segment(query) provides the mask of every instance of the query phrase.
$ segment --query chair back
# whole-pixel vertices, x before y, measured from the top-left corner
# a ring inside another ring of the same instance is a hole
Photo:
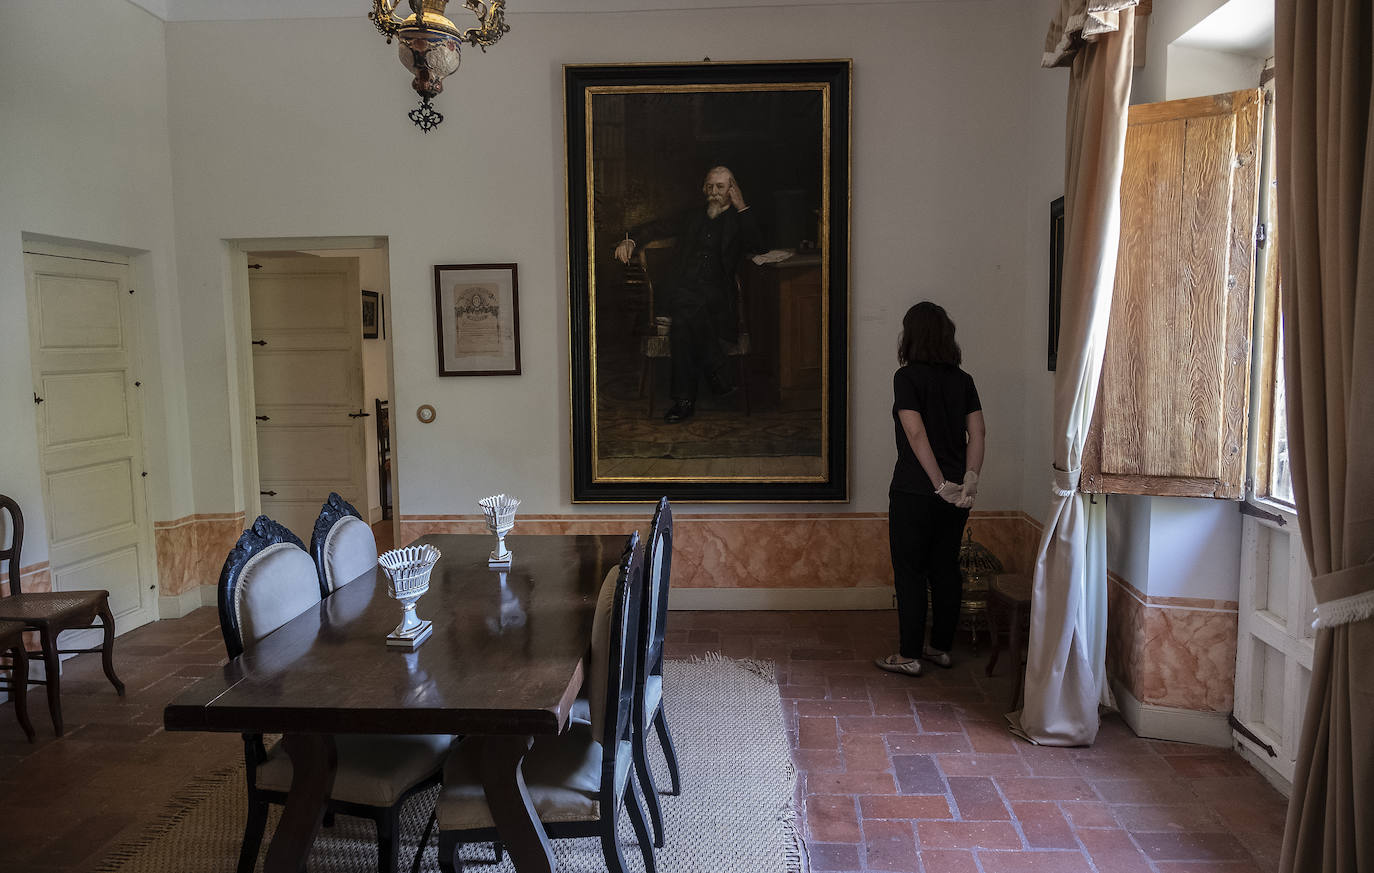
[[[669,595],[673,532],[672,510],[667,496],[660,499],[653,517],[646,546],[645,573],[645,598],[642,640],[643,661],[639,665],[642,680],[644,676],[661,673]]]
[[[21,553],[24,528],[23,515],[17,502],[8,496],[0,494],[0,507],[8,512],[9,518],[10,544],[8,548],[0,549],[0,562],[7,561],[9,588],[10,594],[22,593],[20,576],[21,566]]]
[[[336,493],[331,492],[322,507],[312,532],[310,551],[316,566],[321,597],[328,597],[338,586],[350,581],[365,571],[376,566],[378,559],[376,541],[371,529],[355,508]]]
[[[226,559],[218,584],[218,600],[220,624],[228,656],[237,657],[259,640],[321,600],[316,567],[301,542],[289,529],[262,514],[241,535]]]
[[[593,632],[592,682],[602,684],[604,695],[599,717],[595,699],[591,700],[594,736],[603,744],[603,774],[613,774],[620,741],[628,740],[632,732],[631,712],[636,689],[636,652],[643,595],[644,554],[638,535],[635,531],[628,539],[616,573],[608,575],[602,587]]]

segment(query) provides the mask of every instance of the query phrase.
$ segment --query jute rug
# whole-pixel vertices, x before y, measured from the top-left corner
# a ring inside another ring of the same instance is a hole
[[[795,780],[772,663],[709,657],[703,660],[665,662],[664,690],[667,710],[684,779],[681,796],[663,794],[671,784],[655,737],[649,743],[668,842],[656,855],[657,870],[672,873],[804,873],[803,849],[797,836],[793,799]],[[98,873],[224,873],[235,870],[246,808],[241,761],[188,787],[140,839],[121,847],[98,869]],[[311,873],[374,873],[376,866],[375,830],[370,822],[340,815],[332,828],[322,829],[308,861]],[[401,872],[408,871],[436,796],[433,791],[411,798],[402,814]],[[554,840],[560,872],[587,873],[607,870],[598,840]],[[461,855],[468,870],[515,873],[509,861],[496,865],[489,845],[464,846]],[[643,863],[626,815],[622,811],[618,825],[627,870],[643,871]],[[438,873],[437,840],[432,837],[422,858],[422,871]],[[280,809],[275,807],[266,832],[269,840]]]

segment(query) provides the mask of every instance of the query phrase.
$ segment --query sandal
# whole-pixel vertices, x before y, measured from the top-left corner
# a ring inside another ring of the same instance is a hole
[[[893,654],[883,658],[874,659],[875,666],[884,671],[916,677],[922,674],[922,666],[917,659],[905,659],[899,654]]]

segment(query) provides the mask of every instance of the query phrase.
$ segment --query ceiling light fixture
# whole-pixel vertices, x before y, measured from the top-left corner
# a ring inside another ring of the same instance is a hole
[[[504,20],[504,0],[465,0],[463,5],[479,19],[480,26],[461,30],[443,14],[450,0],[406,0],[413,14],[403,19],[393,12],[402,0],[373,0],[373,8],[368,16],[390,44],[394,37],[399,40],[398,53],[402,64],[414,74],[412,85],[421,99],[419,108],[409,111],[409,118],[426,133],[442,122],[444,116],[432,107],[432,98],[443,91],[443,79],[459,68],[461,44],[465,43],[483,50],[494,44],[510,29]]]

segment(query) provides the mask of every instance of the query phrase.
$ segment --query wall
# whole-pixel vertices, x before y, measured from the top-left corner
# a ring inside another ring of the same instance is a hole
[[[0,491],[13,497],[26,509],[25,565],[47,564],[47,542],[33,409],[23,251],[25,238],[89,243],[130,254],[138,291],[149,512],[154,520],[176,519],[193,511],[179,304],[174,257],[172,182],[163,22],[123,0],[63,0],[15,0],[6,4],[5,27],[0,30],[0,187],[0,361],[0,407],[7,411],[0,421]]]
[[[1022,488],[1023,358],[1026,326],[996,313],[1023,312],[1026,289],[1026,150],[1006,132],[1061,128],[1057,115],[1039,119],[1022,86],[1036,70],[1042,33],[1021,4],[1009,1],[773,10],[511,16],[512,34],[488,54],[472,53],[436,105],[450,120],[432,134],[420,134],[404,116],[416,101],[394,52],[360,19],[169,24],[168,39],[178,250],[188,373],[193,373],[192,432],[197,507],[205,512],[236,510],[230,452],[236,412],[230,400],[224,238],[383,235],[390,244],[390,328],[394,331],[397,439],[402,514],[421,521],[471,513],[477,497],[500,490],[518,493],[528,514],[646,513],[643,508],[573,507],[568,486],[567,327],[561,63],[697,59],[706,51],[715,59],[854,57],[855,65],[851,367],[852,502],[844,512],[882,513],[891,464],[890,381],[900,315],[913,301],[930,296],[950,309],[991,422],[981,509],[1019,510]],[[433,263],[519,262],[523,377],[442,380],[435,375],[431,275]],[[422,402],[437,406],[438,422],[421,426],[411,413]],[[712,507],[715,515],[780,510],[777,506]],[[872,550],[879,529],[864,532],[861,547]],[[1053,151],[1054,133],[1040,147]]]

